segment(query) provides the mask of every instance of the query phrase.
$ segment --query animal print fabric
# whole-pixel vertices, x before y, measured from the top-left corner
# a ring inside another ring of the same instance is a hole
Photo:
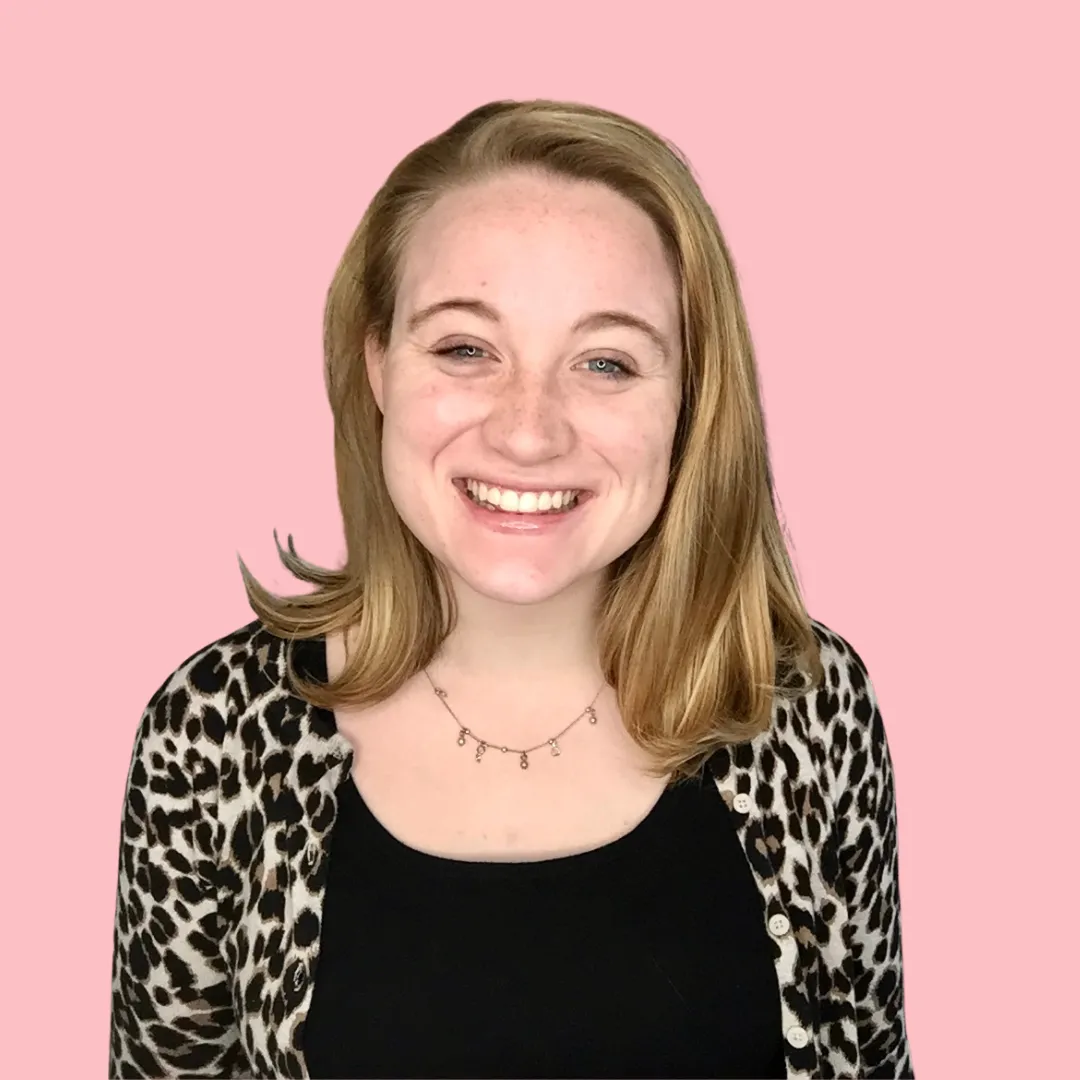
[[[305,1078],[304,1025],[318,968],[321,912],[337,806],[335,790],[351,768],[352,746],[335,728],[332,712],[308,705],[291,690],[284,661],[289,644],[255,621],[201,649],[181,664],[151,697],[137,729],[123,807],[115,917],[109,1061],[109,1077]],[[713,760],[716,782],[733,818],[763,901],[779,985],[788,1077],[913,1077],[904,1009],[896,814],[892,763],[874,691],[862,660],[842,637],[815,621],[825,673],[824,685],[790,703],[776,703],[770,728],[752,741],[718,751]]]

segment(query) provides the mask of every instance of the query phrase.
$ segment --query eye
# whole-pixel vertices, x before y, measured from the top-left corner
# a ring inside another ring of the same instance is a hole
[[[448,356],[452,359],[463,360],[477,360],[486,351],[474,344],[462,343],[444,346],[432,351],[438,356]]]
[[[619,380],[630,378],[634,374],[626,364],[609,357],[595,357],[584,362],[588,365],[595,365],[592,369],[593,373],[598,374],[608,379]]]

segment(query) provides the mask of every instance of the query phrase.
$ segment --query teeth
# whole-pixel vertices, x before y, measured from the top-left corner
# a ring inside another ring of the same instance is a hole
[[[532,492],[519,492],[509,489],[500,489],[472,479],[465,481],[465,488],[474,500],[493,509],[517,513],[541,513],[569,509],[576,504],[579,493],[575,490]]]

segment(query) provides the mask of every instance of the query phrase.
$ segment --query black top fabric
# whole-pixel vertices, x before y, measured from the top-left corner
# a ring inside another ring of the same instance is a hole
[[[669,787],[639,826],[613,843],[580,854],[536,862],[470,862],[429,855],[401,843],[378,823],[347,772],[333,829],[320,952],[303,1042],[309,1073],[314,1078],[409,1077],[786,1077],[777,982],[762,902],[724,803],[710,777]]]

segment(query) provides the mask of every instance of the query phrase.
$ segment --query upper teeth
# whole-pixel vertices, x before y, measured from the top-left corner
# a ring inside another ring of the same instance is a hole
[[[491,486],[476,480],[469,479],[465,482],[468,491],[474,498],[505,511],[521,513],[533,513],[559,509],[571,504],[580,492],[573,489],[557,491],[532,491],[522,492]]]

